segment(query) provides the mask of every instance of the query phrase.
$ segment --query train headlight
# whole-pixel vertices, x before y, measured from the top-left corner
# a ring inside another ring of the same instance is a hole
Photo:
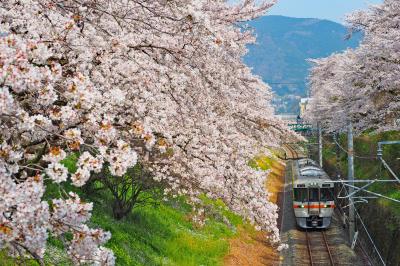
[[[325,204],[323,207],[326,208],[329,206]]]
[[[301,208],[304,208],[306,206],[302,205],[301,204]]]

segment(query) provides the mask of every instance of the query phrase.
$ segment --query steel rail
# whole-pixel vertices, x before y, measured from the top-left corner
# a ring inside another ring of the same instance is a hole
[[[299,157],[297,152],[290,144],[286,144],[286,147],[291,151],[289,152],[293,155],[291,156],[292,158],[290,159],[298,159]]]
[[[308,229],[305,229],[306,238],[307,244],[307,249],[309,257],[310,265],[313,266],[316,264],[313,259],[312,254],[312,247],[310,237],[308,233]],[[323,241],[326,249],[326,253],[328,254],[330,263],[331,266],[334,266],[335,264],[331,251],[331,250],[327,241],[327,239],[326,235],[324,231],[321,231]]]
[[[294,155],[292,150],[290,146],[288,145],[286,145],[286,147],[290,154],[290,159],[293,159]]]
[[[287,144],[283,145],[287,148],[285,150],[289,152],[290,153],[290,157],[286,156],[286,159],[294,159],[294,154],[292,148],[291,149],[290,145]],[[287,155],[289,155],[288,153]]]
[[[325,245],[326,249],[328,253],[331,265],[332,266],[336,265],[334,263],[334,261],[329,247],[326,236],[324,231],[321,231]]]
[[[286,145],[287,148],[290,153],[290,159],[293,159],[294,157],[294,155],[293,150],[292,150],[290,145]]]
[[[295,159],[296,155],[295,151],[291,145],[288,145],[289,150],[290,149],[292,156],[291,160],[292,159]]]
[[[297,159],[299,158],[298,152],[291,146],[292,149],[295,155],[294,158]]]
[[[313,266],[314,266],[313,260],[311,252],[311,246],[309,237],[307,228],[306,230],[306,234],[307,248],[309,256],[310,261],[310,265]]]

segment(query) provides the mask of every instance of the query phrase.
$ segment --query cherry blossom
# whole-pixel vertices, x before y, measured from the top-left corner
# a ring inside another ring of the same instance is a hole
[[[310,78],[312,100],[308,114],[309,120],[320,121],[328,131],[339,131],[345,127],[348,121],[352,121],[356,131],[361,132],[367,129],[372,129],[377,131],[396,130],[400,128],[400,115],[399,64],[400,52],[398,44],[400,40],[400,31],[398,26],[400,22],[400,2],[393,0],[385,0],[383,4],[371,6],[368,10],[356,12],[348,16],[347,20],[352,31],[363,31],[364,37],[359,47],[351,49],[339,54],[335,54],[323,59],[313,60],[314,64]]]
[[[63,165],[59,163],[50,163],[47,168],[46,171],[46,173],[54,182],[59,183],[67,180],[68,175],[68,171],[66,167]]]
[[[270,87],[262,82],[242,61],[247,45],[256,40],[242,23],[264,14],[275,2],[247,0],[232,4],[221,1],[190,0],[156,1],[11,0],[0,3],[0,136],[5,152],[0,153],[1,195],[12,198],[18,196],[21,200],[8,201],[0,211],[6,213],[20,202],[31,201],[35,203],[32,207],[21,205],[21,214],[25,208],[38,210],[25,217],[37,231],[29,231],[24,219],[16,219],[18,212],[11,212],[11,217],[5,218],[0,231],[1,247],[6,246],[15,251],[23,250],[40,261],[43,255],[48,231],[61,236],[66,232],[73,233],[73,238],[67,249],[75,263],[114,264],[114,258],[111,251],[100,246],[111,236],[100,229],[87,227],[92,205],[81,201],[77,195],[63,191],[62,183],[70,182],[78,187],[85,184],[93,172],[99,173],[106,166],[113,175],[122,175],[139,161],[152,172],[152,177],[166,185],[166,191],[173,195],[184,194],[194,201],[201,192],[212,198],[220,198],[234,211],[269,233],[271,242],[279,244],[279,232],[277,228],[277,206],[268,201],[268,193],[265,189],[265,180],[268,174],[249,168],[248,161],[260,152],[271,156],[269,148],[297,138],[283,122],[274,117],[270,102],[272,95]],[[41,199],[45,188],[42,178],[47,178],[59,187],[62,197],[47,202]],[[79,156],[76,173],[69,173],[61,161],[72,154]],[[14,236],[15,228],[20,228],[19,235],[31,236],[32,241],[26,243]],[[38,182],[34,193],[22,193],[32,188],[32,182]]]
[[[93,233],[84,225],[90,216],[91,205],[80,202],[76,195],[71,194],[65,199],[54,199],[51,205],[42,199],[45,188],[43,181],[44,177],[48,178],[56,184],[66,182],[70,175],[66,167],[61,162],[71,150],[80,150],[80,145],[85,143],[78,128],[71,128],[72,124],[83,119],[77,117],[77,113],[70,107],[66,109],[56,104],[60,96],[58,83],[62,82],[58,67],[37,64],[49,61],[46,56],[53,56],[41,45],[35,45],[34,40],[23,40],[17,35],[8,34],[0,39],[0,65],[2,98],[0,116],[1,120],[0,137],[3,141],[0,147],[0,191],[1,197],[0,210],[1,214],[0,229],[0,247],[8,249],[9,253],[16,256],[31,255],[41,263],[45,250],[48,233],[67,232],[79,232],[83,242],[86,237],[93,239]],[[83,185],[90,176],[90,170],[97,171],[102,168],[103,160],[99,157],[92,157],[88,167],[75,173],[71,176],[72,182],[78,186]],[[112,265],[113,257],[109,251],[97,246],[104,241],[92,241],[91,253],[86,255],[86,262],[107,263],[99,259],[109,260]],[[48,115],[47,111],[58,108],[62,112],[61,119]],[[69,250],[73,252],[74,243],[70,242]],[[37,47],[42,47],[40,53],[36,52]],[[70,111],[66,117],[65,109]],[[96,228],[102,234],[108,234]]]

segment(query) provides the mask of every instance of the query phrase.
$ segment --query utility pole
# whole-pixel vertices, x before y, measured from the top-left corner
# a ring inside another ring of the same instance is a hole
[[[340,179],[340,174],[341,176],[340,169],[340,151],[341,151],[339,146],[337,145],[335,145],[336,149],[335,148],[336,162],[336,175],[337,179]],[[335,142],[339,143],[339,134],[336,132],[335,131],[333,137]]]
[[[321,168],[323,167],[323,163],[322,152],[323,148],[322,139],[322,129],[320,123],[318,123],[318,144],[319,160],[319,164]]]
[[[351,182],[354,181],[354,157],[353,136],[353,130],[351,121],[349,121],[348,124],[348,181],[349,179],[351,186],[355,184]],[[355,208],[354,204],[353,197],[349,197],[349,230],[350,242],[352,242],[354,238],[355,230]],[[350,187],[349,188],[349,194],[352,195],[354,188]]]

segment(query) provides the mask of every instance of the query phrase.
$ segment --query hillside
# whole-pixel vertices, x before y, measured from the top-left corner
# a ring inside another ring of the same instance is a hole
[[[331,21],[306,18],[293,18],[281,16],[265,16],[251,22],[249,26],[253,27],[257,35],[257,43],[253,45],[249,46],[249,52],[244,59],[247,64],[252,67],[254,73],[261,76],[265,82],[269,83],[276,94],[275,104],[279,113],[292,112],[297,111],[299,97],[306,95],[306,82],[309,68],[309,64],[306,60],[310,58],[326,57],[332,53],[342,51],[349,47],[356,47],[361,39],[359,34],[354,36],[348,40],[345,39],[348,32],[345,26]]]
[[[400,253],[393,250],[400,250],[400,244],[398,240],[400,235],[400,209],[398,203],[382,198],[369,200],[367,204],[359,202],[356,206],[367,227],[383,257],[387,265],[400,265]],[[388,180],[393,179],[392,175],[384,168],[378,160],[374,159],[364,159],[369,157],[372,158],[376,155],[378,141],[394,141],[400,139],[400,131],[391,131],[382,133],[365,133],[354,138],[354,153],[362,158],[356,157],[354,162],[355,166],[355,177],[358,179],[384,179]],[[347,155],[333,143],[333,139],[328,136],[324,143],[324,168],[329,175],[333,177],[339,174],[344,177],[347,176],[348,165],[347,160]],[[400,166],[398,158],[400,157],[399,145],[386,145],[383,151],[383,157],[396,174],[400,172]],[[369,186],[369,190],[395,199],[400,200],[400,186],[397,184],[389,183],[383,184],[382,183]],[[359,238],[365,241],[368,251],[372,251],[372,247],[360,225],[359,226]],[[346,147],[347,139],[344,133],[338,140],[342,147]],[[375,253],[371,252],[371,257],[378,261],[379,260]],[[382,222],[382,217],[386,218]],[[358,195],[367,195],[358,193]]]

